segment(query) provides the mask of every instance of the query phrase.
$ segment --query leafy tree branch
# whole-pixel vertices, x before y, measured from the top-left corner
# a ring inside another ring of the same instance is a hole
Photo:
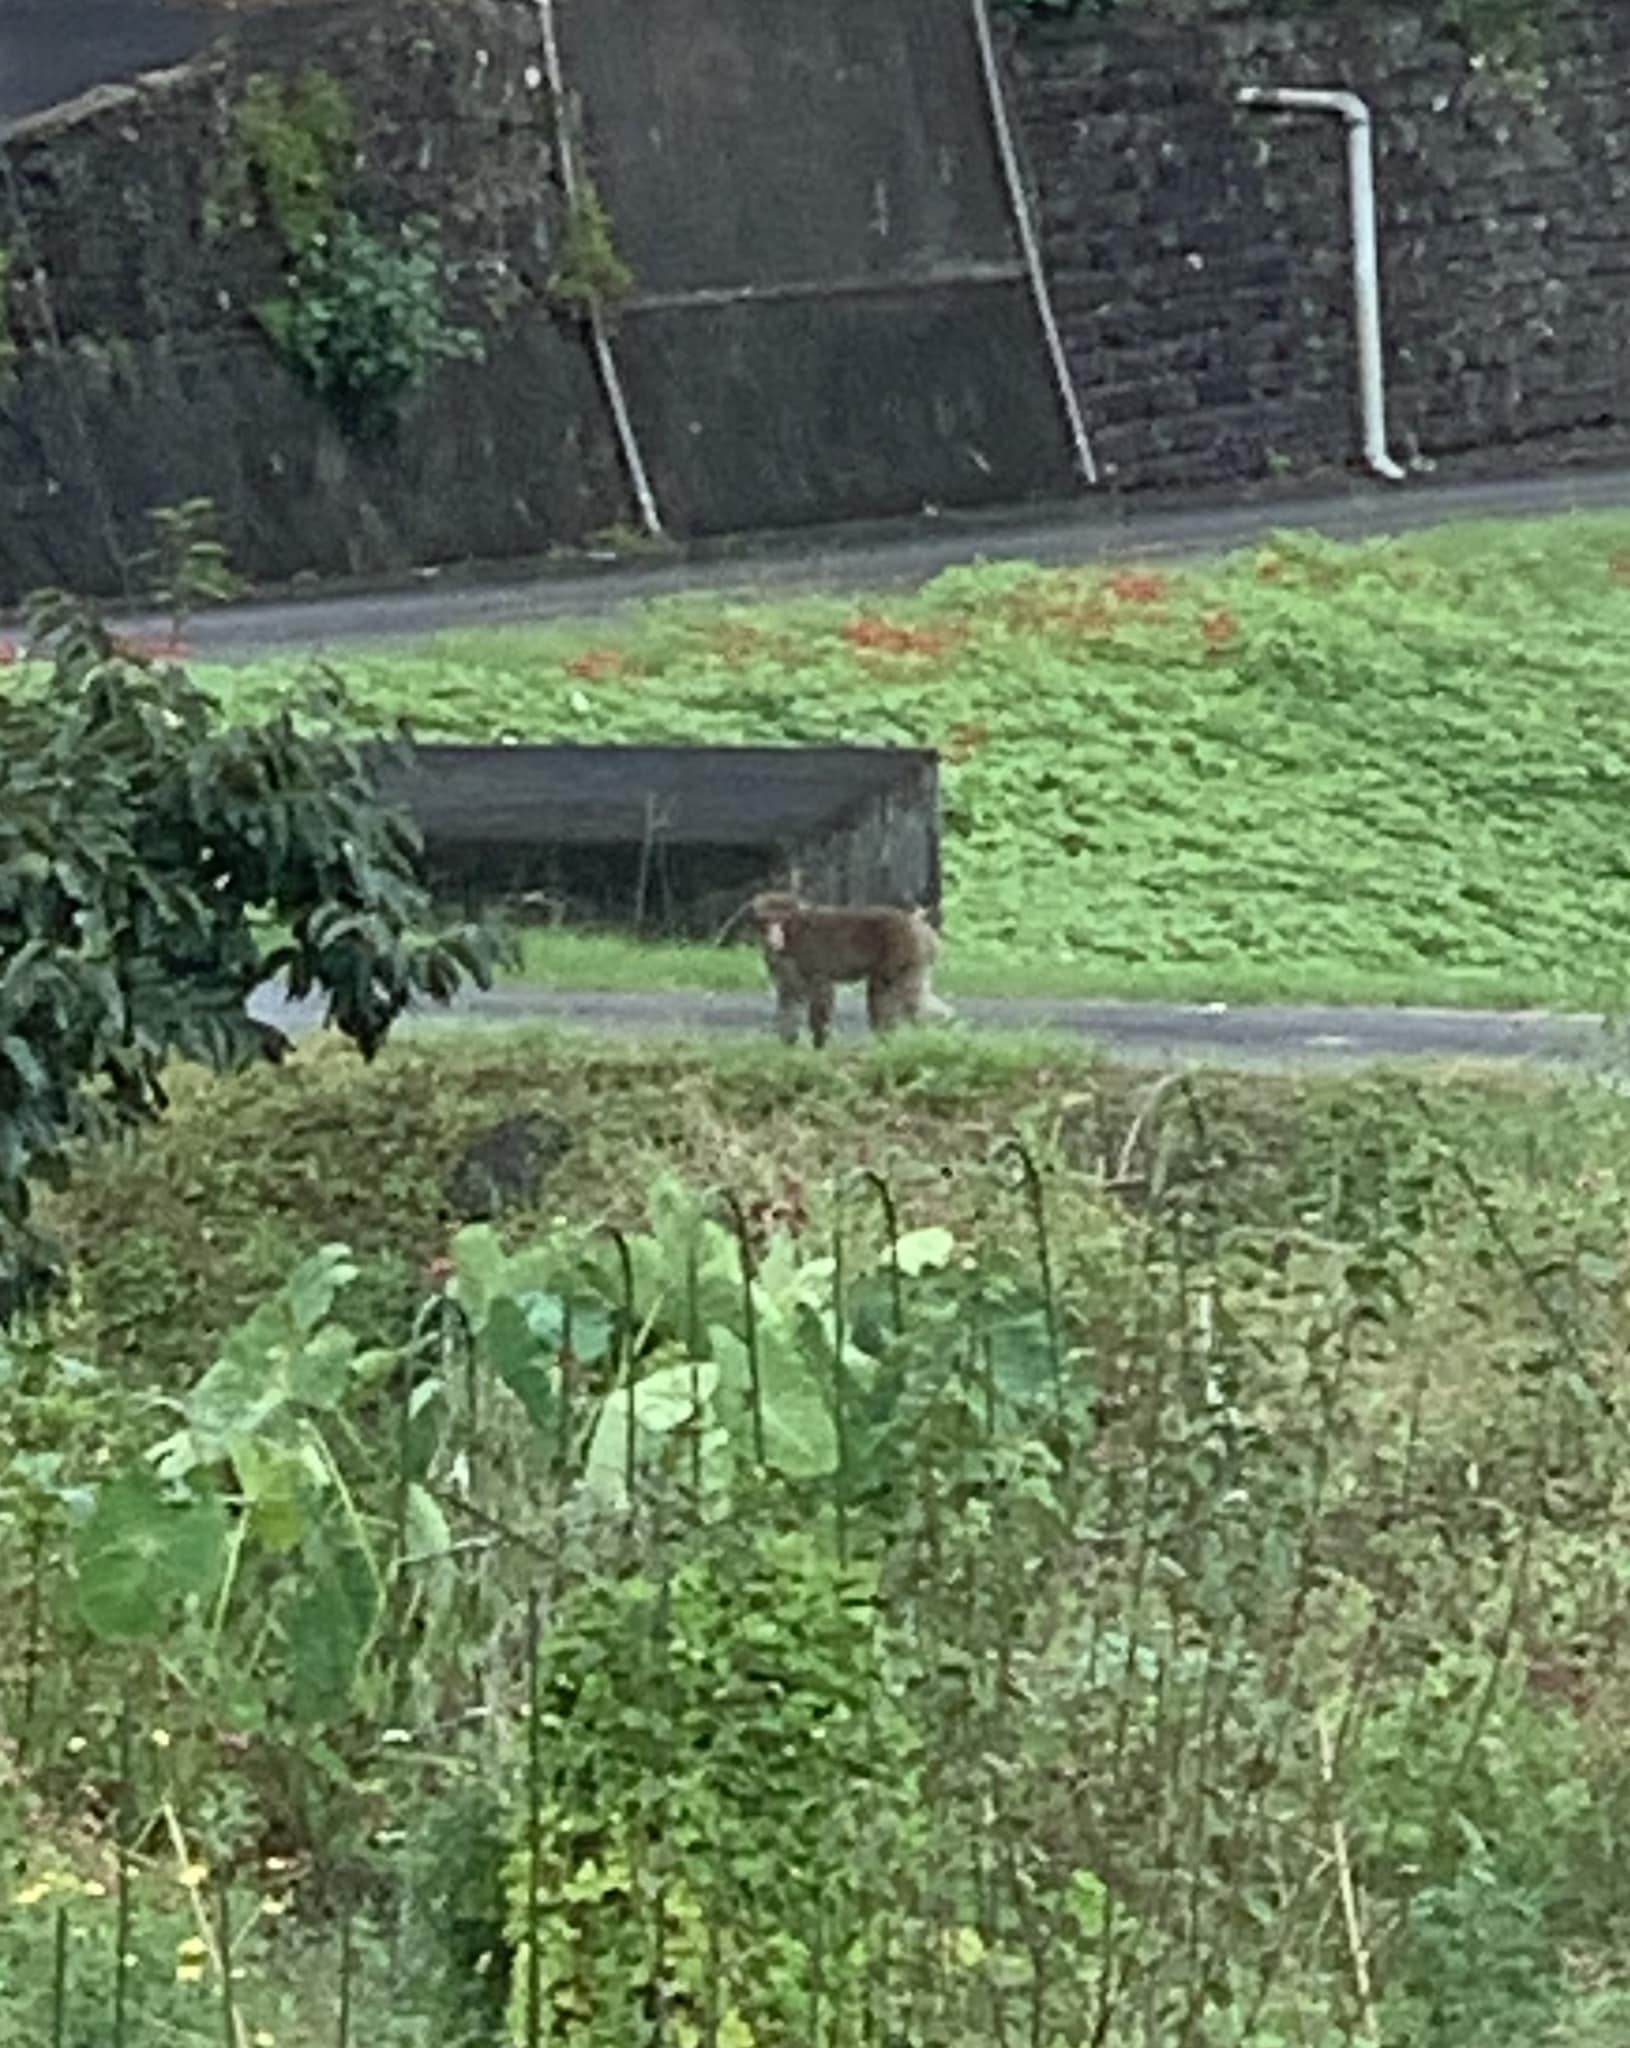
[[[331,1023],[371,1059],[414,997],[449,1000],[467,975],[486,984],[491,948],[478,932],[419,938],[429,907],[418,877],[418,838],[410,822],[380,800],[371,749],[341,734],[330,697],[299,721],[289,709],[258,725],[225,725],[214,703],[181,669],[122,652],[98,618],[73,600],[51,593],[37,603],[31,625],[50,662],[0,702],[0,1323],[41,1301],[59,1272],[58,1252],[33,1218],[33,1189],[66,1178],[77,1147],[163,1113],[165,1069],[179,1058],[226,1070],[285,1056],[287,1039],[245,1011],[250,991],[281,972],[296,999],[320,991]]]

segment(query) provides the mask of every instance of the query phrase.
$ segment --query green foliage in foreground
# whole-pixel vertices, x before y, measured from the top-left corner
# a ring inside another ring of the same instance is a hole
[[[353,741],[333,730],[300,732],[286,712],[255,725],[230,726],[181,670],[125,656],[95,617],[52,600],[36,621],[54,656],[40,685],[0,699],[0,1324],[37,1302],[59,1275],[55,1248],[32,1217],[35,1187],[64,1181],[77,1148],[163,1112],[166,1068],[180,1058],[228,1069],[284,1055],[283,1035],[245,1014],[250,991],[281,969],[294,990],[324,992],[335,1026],[371,1058],[413,995],[450,996],[466,971],[485,976],[485,957],[465,938],[422,944],[413,936],[427,906],[414,874],[417,844],[409,824],[381,802],[370,764]],[[286,927],[286,943],[268,949],[256,924],[269,916]]]
[[[1272,993],[1597,1005],[1618,995],[1630,901],[1623,831],[1630,756],[1630,518],[1613,515],[1458,529],[1352,547],[1287,536],[1212,568],[1158,573],[995,566],[946,573],[917,596],[762,606],[667,602],[617,626],[466,635],[347,659],[348,679],[370,720],[409,718],[424,738],[919,743],[944,750],[947,977],[1017,971],[1043,989],[1236,997]],[[292,665],[269,663],[209,676],[234,710],[263,710],[292,680]]]
[[[162,1343],[106,1373],[92,1320],[9,1350],[0,1377],[0,1596],[23,1623],[0,1667],[0,1844],[19,1873],[0,1918],[0,1981],[20,2021],[48,2039],[56,1908],[67,1906],[76,2014],[104,2006],[118,1861],[81,1812],[108,1813],[124,1709],[138,1748],[113,1833],[130,1843],[132,2005],[167,2040],[221,2038],[220,1975],[183,1902],[229,1882],[250,2027],[331,2016],[347,1927],[359,2025],[391,2048],[523,2042],[534,1997],[547,2040],[633,2048],[659,2011],[672,2040],[783,2048],[874,2037],[930,2048],[1036,2039],[1225,2048],[1585,2048],[1622,2039],[1630,1809],[1622,1607],[1630,1461],[1617,1389],[1630,1330],[1630,1107],[1600,1087],[1134,1081],[1075,1062],[904,1042],[866,1060],[585,1054],[539,1039],[316,1071],[330,1120],[361,1163],[409,1068],[511,1109],[534,1087],[570,1110],[578,1139],[540,1213],[456,1232],[447,1265],[396,1310],[322,1234],[347,1214],[390,1246],[391,1189],[310,1180],[297,1145],[245,1197],[246,1084],[209,1084],[185,1214],[211,1208],[223,1273],[257,1217],[280,1216],[279,1285],[180,1374]],[[433,1188],[452,1132],[419,1112],[399,1142]],[[901,1209],[897,1232],[856,1160],[858,1129]],[[1000,1136],[1028,1130],[1036,1183]],[[146,1152],[187,1141],[186,1107]]]

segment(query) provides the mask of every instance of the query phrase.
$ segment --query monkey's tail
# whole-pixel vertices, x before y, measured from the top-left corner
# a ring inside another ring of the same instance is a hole
[[[741,923],[751,909],[753,897],[749,896],[733,911],[717,931],[712,942],[716,945],[723,945]]]

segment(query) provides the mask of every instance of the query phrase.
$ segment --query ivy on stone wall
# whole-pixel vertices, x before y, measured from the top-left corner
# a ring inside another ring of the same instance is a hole
[[[357,125],[351,102],[339,81],[318,66],[308,66],[291,82],[258,73],[248,79],[232,114],[229,142],[209,182],[204,223],[210,236],[269,229],[280,246],[287,288],[256,306],[257,319],[279,353],[353,426],[378,425],[448,360],[480,358],[484,345],[475,330],[455,325],[448,316],[438,224],[426,216],[401,224],[392,235],[375,232],[345,202],[357,148]]]
[[[439,234],[435,220],[422,216],[402,225],[394,242],[369,231],[353,213],[341,213],[330,231],[317,232],[293,264],[286,293],[256,308],[261,324],[285,357],[355,425],[377,420],[426,383],[441,361],[481,358],[484,344],[476,330],[451,325],[444,309]]]

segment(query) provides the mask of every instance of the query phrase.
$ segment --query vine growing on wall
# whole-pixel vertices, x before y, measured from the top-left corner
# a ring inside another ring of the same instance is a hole
[[[341,213],[330,232],[319,231],[297,257],[290,272],[287,292],[258,306],[257,315],[276,346],[318,391],[350,416],[388,411],[424,385],[441,361],[481,358],[484,346],[476,330],[451,324],[444,308],[439,232],[435,220],[421,215],[401,225],[394,242],[373,234],[354,214]]]
[[[345,201],[358,138],[355,112],[342,84],[319,66],[307,66],[292,82],[257,73],[248,80],[233,113],[229,142],[210,180],[205,209],[206,233],[269,231],[281,247],[286,288],[256,305],[256,316],[275,349],[350,425],[366,425],[389,416],[447,360],[478,359],[484,351],[479,333],[453,323],[446,306],[446,272],[436,220],[418,215],[387,234],[374,231]]]
[[[562,240],[561,258],[548,283],[549,294],[558,303],[585,313],[597,312],[612,319],[634,285],[633,272],[616,245],[610,215],[593,181],[584,175],[576,200],[567,213]]]
[[[288,83],[266,74],[251,75],[233,112],[229,144],[210,177],[205,209],[205,227],[213,239],[234,226],[246,229],[269,223],[289,250],[302,250],[332,221],[355,150],[355,118],[351,102],[339,80],[313,64]]]

